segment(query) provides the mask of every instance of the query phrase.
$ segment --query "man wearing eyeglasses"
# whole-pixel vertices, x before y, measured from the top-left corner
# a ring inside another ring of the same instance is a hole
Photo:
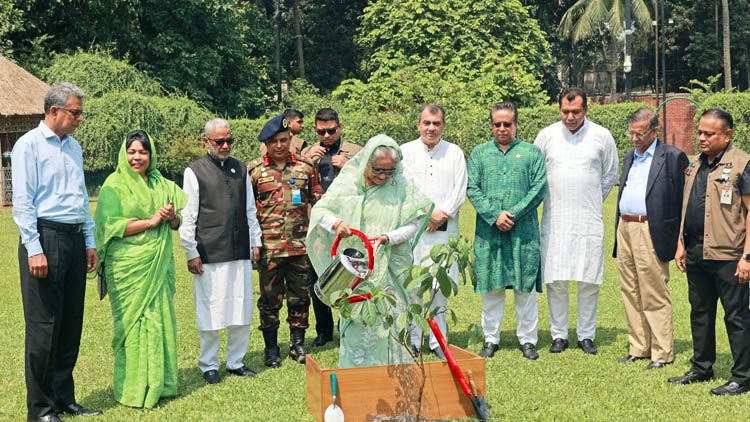
[[[614,139],[609,130],[588,120],[586,95],[580,88],[568,88],[559,97],[560,121],[541,130],[534,141],[544,154],[547,171],[548,189],[544,204],[541,228],[542,256],[542,277],[547,287],[552,343],[549,353],[559,353],[568,348],[569,300],[569,281],[577,281],[577,344],[586,354],[597,354],[594,344],[596,329],[596,317],[599,292],[604,276],[604,228],[602,204],[617,181],[618,173],[618,152]]]
[[[302,154],[313,163],[318,173],[323,193],[325,193],[346,162],[362,149],[359,145],[346,142],[341,139],[341,125],[338,114],[333,108],[323,108],[316,113],[314,126],[319,142],[303,150]],[[312,343],[312,347],[320,347],[333,340],[334,327],[331,309],[320,301],[316,294],[312,294],[312,301],[316,319],[316,338]],[[311,280],[312,284],[318,279],[313,269]]]
[[[277,333],[280,325],[279,314],[285,295],[290,330],[289,357],[301,364],[305,364],[307,351],[304,344],[305,331],[308,327],[311,267],[305,244],[309,221],[309,208],[323,195],[317,173],[309,161],[290,152],[290,135],[283,114],[267,121],[257,139],[265,144],[269,153],[250,162],[248,169],[255,196],[258,218],[262,232],[263,241],[258,262],[260,297],[257,303],[260,314],[260,326],[265,342],[264,365],[274,368],[281,366],[280,348],[277,343]]]
[[[220,330],[226,329],[226,369],[229,374],[251,378],[256,373],[245,367],[243,361],[248,347],[253,309],[253,294],[252,271],[260,256],[261,232],[257,218],[253,188],[244,163],[230,156],[234,140],[228,121],[218,118],[206,122],[203,141],[208,153],[185,168],[183,188],[189,199],[182,213],[183,222],[179,230],[183,248],[186,254],[188,271],[193,274],[193,289],[201,353],[198,360],[198,365],[208,385],[220,382],[219,369]]]
[[[289,130],[291,134],[290,147],[290,152],[296,155],[300,155],[303,150],[307,147],[307,143],[302,138],[298,137],[302,132],[304,128],[304,115],[300,110],[292,109],[286,109],[283,113],[288,125]],[[267,153],[267,149],[264,143],[261,143],[259,149],[261,157]]]
[[[651,362],[644,368],[649,369],[661,368],[674,361],[672,305],[668,286],[669,274],[669,263],[674,257],[677,248],[684,182],[684,172],[689,162],[684,152],[657,139],[658,127],[658,116],[649,108],[640,108],[628,117],[628,135],[635,148],[624,156],[616,216],[615,231],[616,236],[613,257],[617,258],[621,289],[629,332],[629,352],[618,361],[624,363],[650,358]]]
[[[545,194],[546,174],[543,156],[537,147],[516,138],[518,123],[518,113],[515,105],[509,102],[494,104],[490,111],[491,129],[494,140],[482,144],[474,148],[469,159],[467,194],[477,213],[474,246],[477,280],[475,291],[482,295],[482,326],[486,342],[478,355],[484,358],[493,357],[498,348],[504,310],[506,289],[513,289],[517,324],[516,334],[519,341],[523,357],[532,360],[539,359],[536,349],[538,320],[536,293],[543,291],[540,270],[540,244],[537,209]]]
[[[44,119],[37,128],[30,131],[19,139],[12,150],[13,218],[19,229],[21,241],[18,250],[21,291],[26,326],[25,337],[25,374],[27,394],[27,421],[61,422],[57,414],[65,413],[75,416],[101,414],[100,410],[87,410],[76,403],[73,372],[78,356],[83,322],[86,274],[95,271],[98,263],[94,238],[95,224],[90,215],[89,202],[84,178],[82,150],[79,144],[71,135],[83,120],[82,102],[85,96],[81,89],[71,83],[59,83],[50,88],[44,98]]]
[[[402,146],[404,176],[436,204],[426,228],[413,252],[415,264],[428,265],[433,262],[428,257],[433,246],[447,243],[452,235],[458,237],[458,218],[459,210],[465,201],[467,178],[465,157],[461,148],[442,139],[442,134],[446,126],[443,108],[436,104],[426,104],[421,107],[418,116],[417,126],[421,137]],[[438,289],[432,298],[432,308],[437,310],[436,321],[443,335],[447,340],[447,299]],[[411,341],[413,347],[421,347],[423,332],[415,323],[411,329]],[[433,333],[429,333],[429,349],[441,359],[445,357]],[[458,267],[455,263],[450,269],[448,274],[457,287]],[[422,303],[422,297],[417,297],[417,302]]]

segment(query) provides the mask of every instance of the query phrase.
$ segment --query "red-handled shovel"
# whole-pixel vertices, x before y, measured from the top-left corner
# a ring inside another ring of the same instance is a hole
[[[427,318],[427,321],[441,348],[445,355],[450,368],[454,376],[458,381],[463,391],[470,399],[476,415],[481,420],[486,422],[489,418],[489,412],[484,397],[479,397],[473,393],[461,371],[451,351],[447,346],[446,342],[435,320],[431,318]]]

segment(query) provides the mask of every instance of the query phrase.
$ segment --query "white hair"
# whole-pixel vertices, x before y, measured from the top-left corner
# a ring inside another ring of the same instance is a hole
[[[225,119],[219,118],[215,118],[208,121],[205,126],[204,131],[206,137],[210,137],[211,132],[216,128],[220,128],[229,127],[229,123]]]
[[[73,84],[68,82],[63,82],[53,85],[47,92],[44,101],[44,110],[45,114],[49,114],[52,106],[62,108],[66,106],[70,97],[72,96],[78,98],[79,100],[83,100],[86,94],[80,88]]]
[[[370,157],[369,162],[371,164],[380,159],[385,158],[389,158],[393,161],[394,165],[399,163],[400,159],[398,151],[394,148],[390,146],[382,145],[375,148],[375,149]]]

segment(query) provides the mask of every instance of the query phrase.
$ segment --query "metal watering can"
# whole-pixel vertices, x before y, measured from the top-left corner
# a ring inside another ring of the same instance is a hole
[[[351,229],[352,234],[358,236],[363,242],[367,251],[367,262],[362,252],[353,248],[347,248],[337,254],[338,247],[341,237],[337,235],[331,247],[331,256],[336,257],[315,283],[313,288],[315,293],[323,303],[332,308],[337,309],[339,303],[346,295],[342,294],[336,301],[332,302],[329,296],[334,292],[349,288],[353,289],[364,279],[369,276],[373,268],[374,260],[372,245],[366,235],[356,229]],[[370,293],[346,298],[351,303],[358,302],[369,299]]]

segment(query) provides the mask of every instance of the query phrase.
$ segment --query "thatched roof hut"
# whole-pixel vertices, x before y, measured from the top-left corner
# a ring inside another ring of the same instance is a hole
[[[47,84],[0,54],[0,150],[2,154],[2,171],[0,171],[0,205],[10,205],[12,200],[12,189],[10,177],[10,159],[9,154],[15,142],[21,135],[37,126],[44,115],[43,105],[46,92],[50,88]]]

